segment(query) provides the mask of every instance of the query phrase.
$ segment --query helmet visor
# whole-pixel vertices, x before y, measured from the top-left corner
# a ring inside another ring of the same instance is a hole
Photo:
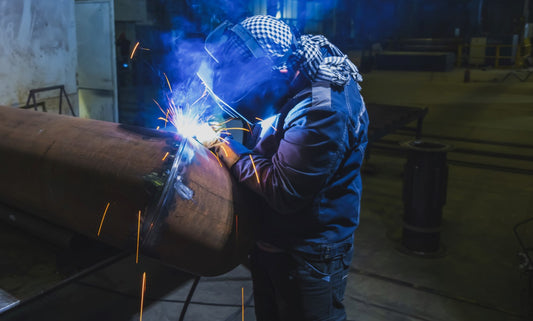
[[[227,22],[224,22],[209,34],[206,39],[205,46],[206,51],[213,60],[211,63],[211,74],[209,78],[211,81],[211,87],[214,93],[230,105],[236,107],[243,98],[251,93],[256,94],[262,90],[262,85],[270,79],[275,66],[269,57],[265,55],[263,51],[248,32],[241,25],[233,25]]]

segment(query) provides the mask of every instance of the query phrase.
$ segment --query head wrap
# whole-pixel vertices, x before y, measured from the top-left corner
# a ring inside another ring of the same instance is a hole
[[[351,76],[356,82],[362,82],[362,77],[359,73],[357,68],[340,49],[328,41],[326,37],[319,35],[303,35],[297,41],[290,27],[286,23],[271,16],[265,15],[258,15],[247,18],[240,23],[244,28],[248,30],[258,43],[272,59],[275,62],[278,69],[291,68],[295,70],[298,69],[302,72],[312,81],[316,81],[321,80],[330,82],[336,85],[342,86],[348,83]]]
[[[299,69],[306,74],[309,79],[313,81],[321,80],[330,82],[336,85],[342,86],[348,83],[351,76],[357,83],[363,80],[356,67],[341,50],[327,40],[327,38],[321,35],[303,35],[299,40],[298,48],[294,54],[299,64]]]
[[[247,18],[240,23],[244,28],[248,30],[260,46],[273,61],[277,68],[286,68],[286,61],[288,56],[290,55],[295,44],[295,40],[290,28],[286,23],[271,16],[265,15],[258,15]]]

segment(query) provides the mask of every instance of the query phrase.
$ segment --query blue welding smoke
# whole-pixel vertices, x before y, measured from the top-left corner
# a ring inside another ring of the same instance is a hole
[[[159,119],[161,112],[160,108],[165,109],[173,104],[178,107],[187,106],[198,99],[205,91],[205,87],[196,75],[201,63],[207,59],[207,54],[204,49],[204,38],[212,29],[225,20],[239,21],[249,14],[245,1],[234,1],[220,0],[210,1],[188,0],[181,1],[165,0],[159,0],[148,3],[154,16],[155,26],[137,27],[137,36],[143,47],[150,51],[140,51],[135,58],[134,65],[136,76],[138,101],[142,104],[136,122],[151,128],[159,127],[164,128]],[[147,97],[150,93],[154,97]],[[203,111],[208,113],[213,111]]]
[[[200,65],[210,58],[204,48],[204,41],[207,34],[223,21],[228,20],[237,22],[250,15],[245,1],[202,1],[188,0],[186,9],[173,2],[160,1],[164,5],[161,23],[165,27],[163,31],[152,31],[148,38],[152,39],[156,38],[152,46],[156,48],[153,52],[155,56],[149,68],[144,68],[160,80],[155,82],[158,89],[152,108],[146,108],[142,117],[145,118],[145,127],[160,127],[161,121],[160,117],[161,109],[165,110],[169,106],[174,106],[180,108],[197,108],[199,119],[207,119],[215,114],[219,114],[223,111],[228,112],[210,92],[212,99],[202,104],[191,104],[206,93],[206,87],[202,80],[197,75]],[[254,74],[250,72],[250,80],[253,81]]]
[[[177,105],[186,105],[204,93],[205,87],[196,75],[201,63],[208,58],[204,48],[204,40],[208,33],[225,20],[236,23],[253,14],[266,14],[270,4],[270,10],[279,10],[275,14],[293,26],[305,21],[300,25],[311,30],[299,30],[303,33],[314,33],[313,27],[334,16],[338,22],[335,30],[326,29],[323,34],[343,49],[354,44],[359,47],[364,44],[369,44],[388,35],[393,29],[396,10],[393,1],[381,0],[367,2],[347,0],[317,0],[311,1],[293,0],[269,1],[225,0],[186,0],[180,1],[160,0],[151,3],[157,3],[160,16],[156,20],[158,25],[140,34],[138,39],[145,43],[147,48],[151,48],[149,67],[143,68],[140,78],[153,78],[153,83],[157,90],[153,98],[163,105],[168,105],[171,101]],[[159,125],[160,110],[150,100],[144,99],[146,106],[143,116],[146,127],[155,127]],[[169,86],[174,87],[171,94]],[[249,78],[255,74],[250,73]],[[249,79],[252,84],[254,79]],[[333,34],[327,34],[328,30]],[[322,24],[328,26],[333,24]]]

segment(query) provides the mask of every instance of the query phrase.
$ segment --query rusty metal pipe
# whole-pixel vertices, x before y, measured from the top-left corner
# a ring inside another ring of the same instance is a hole
[[[226,169],[222,167],[213,154],[197,142],[172,133],[118,124],[0,106],[0,202],[12,207],[40,217],[48,221],[122,249],[136,250],[139,210],[141,214],[140,241],[141,253],[155,257],[168,264],[197,275],[217,275],[229,271],[241,262],[251,243],[248,215],[249,193],[239,189]],[[105,209],[109,205],[99,236],[97,236]]]
[[[0,223],[4,223],[17,228],[22,231],[36,237],[61,249],[67,249],[71,247],[73,240],[77,234],[69,230],[67,230],[33,215],[26,214],[19,211],[16,211],[4,205],[0,204]]]

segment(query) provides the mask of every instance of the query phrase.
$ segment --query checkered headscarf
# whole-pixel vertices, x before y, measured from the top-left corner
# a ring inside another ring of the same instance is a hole
[[[289,26],[283,22],[271,16],[257,15],[246,19],[240,23],[244,28],[248,30],[258,43],[276,63],[278,69],[289,68],[298,69],[305,74],[311,81],[320,80],[325,80],[337,85],[343,86],[348,82],[351,76],[357,82],[362,82],[362,77],[359,73],[357,67],[334,45],[329,42],[324,36],[318,35],[303,35],[295,43],[294,36]]]
[[[300,70],[304,72],[311,80],[324,80],[340,86],[347,84],[351,76],[357,83],[363,80],[356,67],[342,51],[328,41],[327,38],[321,35],[304,35],[300,38],[298,48],[295,54],[299,58],[300,64]]]
[[[272,59],[276,63],[277,67],[285,67],[286,59],[291,52],[291,47],[293,44],[293,35],[289,26],[283,22],[271,16],[263,15],[257,15],[246,19],[240,23],[244,28],[248,30],[260,46]]]

